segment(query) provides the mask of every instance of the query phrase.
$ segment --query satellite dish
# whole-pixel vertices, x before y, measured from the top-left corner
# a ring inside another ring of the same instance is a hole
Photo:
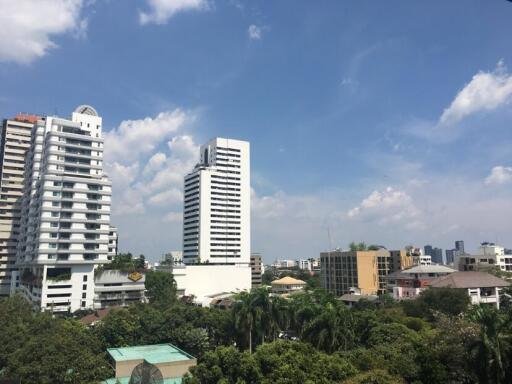
[[[76,113],[84,114],[94,116],[99,116],[97,112],[92,106],[88,105],[79,105],[75,110]]]

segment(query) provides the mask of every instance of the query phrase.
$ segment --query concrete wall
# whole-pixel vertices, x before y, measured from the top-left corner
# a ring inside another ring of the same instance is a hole
[[[186,295],[194,295],[198,301],[203,301],[207,296],[224,292],[233,292],[251,289],[251,267],[248,265],[213,265],[204,264],[200,265],[190,265],[174,268],[173,273],[177,284],[178,290],[184,290]]]

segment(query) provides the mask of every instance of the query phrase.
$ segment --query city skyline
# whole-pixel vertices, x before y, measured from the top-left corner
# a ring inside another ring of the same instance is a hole
[[[49,20],[56,14],[62,15],[60,26],[20,27],[15,16],[1,21],[9,27],[0,39],[0,116],[10,118],[22,111],[44,115],[65,115],[77,105],[90,103],[102,115],[105,140],[105,167],[113,183],[112,222],[120,228],[119,250],[143,253],[154,261],[168,251],[181,249],[182,233],[183,176],[199,161],[199,145],[218,135],[251,142],[252,194],[252,251],[261,253],[266,263],[276,259],[317,257],[320,251],[358,241],[385,245],[390,249],[431,244],[443,249],[452,249],[455,240],[464,239],[468,253],[474,253],[481,241],[492,241],[509,248],[512,244],[510,233],[512,166],[510,159],[512,81],[510,44],[512,6],[509,2],[459,1],[441,4],[385,2],[349,4],[329,3],[311,8],[291,2],[248,4],[236,1],[163,1],[159,4],[182,4],[160,9],[156,2],[140,1],[131,6],[110,2],[77,2],[56,1],[53,8],[34,1],[28,10],[12,9],[36,20],[41,15]],[[21,79],[30,86],[31,92],[20,86]],[[116,28],[109,22],[116,17]]]

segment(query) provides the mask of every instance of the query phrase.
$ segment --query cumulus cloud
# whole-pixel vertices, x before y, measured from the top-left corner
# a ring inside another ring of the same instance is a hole
[[[189,11],[201,11],[209,9],[209,6],[207,0],[148,0],[149,12],[143,12],[142,10],[139,14],[139,20],[142,25],[151,23],[158,24],[163,24],[167,23],[169,19],[176,15],[177,13]]]
[[[193,121],[195,117],[193,113],[184,111],[180,109],[162,112],[155,117],[147,117],[143,119],[122,121],[118,127],[104,134],[104,137],[107,144],[105,150],[105,160],[107,163],[116,161],[120,163],[128,163],[137,159],[141,156],[152,153],[158,145],[167,139],[171,138],[174,133]]]
[[[495,109],[508,102],[512,99],[512,75],[508,73],[503,61],[500,61],[493,72],[480,72],[473,76],[472,80],[467,84],[459,92],[449,107],[445,109],[439,120],[440,124],[450,124],[455,123],[472,114],[482,111],[490,111]]]
[[[163,217],[162,221],[172,223],[181,223],[183,216],[181,212],[169,212]]]
[[[348,217],[352,218],[359,217],[366,219],[370,218],[382,224],[392,221],[407,220],[413,219],[418,215],[418,211],[411,198],[406,192],[400,190],[396,190],[391,187],[388,187],[382,191],[375,190],[358,205],[347,212]]]
[[[512,181],[512,167],[500,166],[493,167],[489,176],[485,180],[485,185],[498,185],[508,183]]]
[[[253,24],[248,27],[248,34],[250,39],[257,40],[261,39],[263,31],[262,28],[256,25]]]
[[[0,0],[0,24],[1,28],[0,39],[0,61],[11,61],[26,64],[45,55],[48,51],[58,47],[52,38],[67,33],[71,33],[78,37],[83,36],[87,27],[87,21],[81,17],[84,1],[78,0]]]
[[[148,201],[149,204],[157,206],[166,205],[178,204],[183,202],[183,195],[182,191],[176,188],[174,188],[158,193],[150,197]]]

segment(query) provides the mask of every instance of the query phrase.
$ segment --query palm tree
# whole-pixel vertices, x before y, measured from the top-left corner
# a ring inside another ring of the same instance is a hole
[[[480,333],[477,341],[473,344],[471,349],[475,356],[475,360],[480,383],[507,383],[510,379],[510,375],[509,371],[512,367],[508,366],[507,356],[512,350],[511,345],[510,322],[505,315],[501,314],[497,309],[486,306],[478,306],[473,308],[469,315],[469,319],[478,324]]]
[[[329,303],[322,309],[321,313],[308,322],[303,332],[304,338],[316,347],[325,351],[328,353],[332,353],[338,350],[347,350],[352,346],[355,337],[352,316],[349,310],[340,304]]]
[[[246,292],[243,292],[237,295],[236,300],[233,306],[233,311],[235,322],[235,327],[240,331],[244,333],[248,339],[249,351],[252,354],[252,335],[254,323],[254,316],[252,304],[252,298],[250,293]]]

